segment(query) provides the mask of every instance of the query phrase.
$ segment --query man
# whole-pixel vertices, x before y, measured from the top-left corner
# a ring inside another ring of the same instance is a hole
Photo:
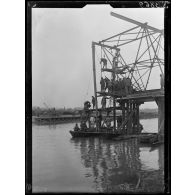
[[[101,91],[104,91],[105,87],[105,82],[102,76],[100,82],[101,87]]]
[[[95,107],[95,97],[93,95],[92,98],[93,110]]]
[[[101,58],[100,63],[100,64],[103,63],[103,68],[107,68],[107,59],[103,58]]]
[[[87,130],[87,126],[85,121],[82,121],[80,125],[81,132],[82,131],[86,131]]]
[[[124,77],[121,81],[121,90],[123,96],[125,93],[125,88]]]
[[[105,80],[105,92],[108,88],[109,82],[110,81],[106,76],[104,80]]]
[[[162,74],[160,74],[160,81],[161,89],[164,89],[164,78]]]
[[[127,83],[128,93],[132,93],[132,85],[131,80],[128,76],[127,81]]]
[[[131,90],[131,82],[130,78],[124,78],[125,90],[127,96],[130,92]]]
[[[94,128],[95,126],[95,119],[92,115],[92,117],[90,117],[90,120],[91,128]]]
[[[127,78],[124,77],[123,80],[125,89],[125,93],[127,96],[128,92],[128,88],[127,81],[128,83]]]
[[[118,116],[117,119],[117,123],[118,129],[122,124],[122,116]]]
[[[108,91],[109,93],[113,92],[113,85],[112,81],[109,80],[108,83]]]
[[[90,102],[89,101],[85,101],[84,104],[84,110],[88,110],[91,106]]]
[[[105,109],[106,107],[106,97],[104,95],[102,98],[101,105],[102,103],[102,108]]]
[[[74,131],[79,131],[79,128],[77,122],[74,128]]]
[[[98,128],[101,128],[102,116],[100,111],[97,119],[98,119]]]
[[[117,89],[121,92],[119,93],[122,94],[122,79],[120,77],[118,83],[118,88],[120,89]]]
[[[116,55],[114,58],[113,56],[113,65],[115,68],[118,67],[118,59]]]

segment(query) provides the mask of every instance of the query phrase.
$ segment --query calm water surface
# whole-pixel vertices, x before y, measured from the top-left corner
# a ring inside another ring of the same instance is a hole
[[[152,148],[145,145],[140,145],[135,139],[123,141],[113,141],[100,138],[76,138],[72,139],[68,131],[74,128],[74,123],[51,126],[41,126],[33,125],[32,134],[33,132],[33,160],[32,164],[33,182],[33,191],[36,192],[134,192],[138,191],[145,192],[161,192],[164,188],[164,146]],[[157,119],[148,119],[146,120],[141,120],[141,122],[144,126],[145,131],[154,133],[157,128]]]

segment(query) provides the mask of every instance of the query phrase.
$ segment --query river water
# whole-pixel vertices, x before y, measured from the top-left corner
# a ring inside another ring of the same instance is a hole
[[[107,140],[103,138],[72,138],[68,131],[73,129],[75,123],[70,123],[51,126],[46,125],[42,126],[32,125],[33,143],[33,156],[32,160],[33,186],[33,192],[117,192],[162,192],[164,189],[164,145],[153,147],[139,144],[136,139],[121,141],[117,141]],[[154,119],[140,120],[144,127],[144,131],[151,132],[156,132],[157,128],[157,118]]]

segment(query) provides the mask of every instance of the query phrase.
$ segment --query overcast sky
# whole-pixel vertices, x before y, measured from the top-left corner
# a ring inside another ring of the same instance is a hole
[[[33,106],[38,106],[43,107],[43,101],[50,107],[82,107],[85,100],[90,100],[93,93],[92,60],[91,41],[99,41],[118,33],[131,28],[132,24],[114,17],[109,14],[112,11],[141,22],[146,22],[150,25],[160,29],[164,29],[164,9],[160,8],[137,9],[133,8],[114,9],[107,5],[89,5],[81,9],[60,8],[60,9],[33,8],[32,15],[32,102]],[[145,107],[153,108],[155,104],[146,104]]]

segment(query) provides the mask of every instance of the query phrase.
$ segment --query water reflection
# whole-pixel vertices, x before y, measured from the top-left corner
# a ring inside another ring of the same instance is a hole
[[[129,140],[123,141],[115,141],[107,140],[99,138],[75,138],[70,140],[71,144],[73,144],[75,148],[80,151],[81,158],[81,162],[86,170],[85,177],[91,177],[93,181],[94,186],[93,187],[95,191],[100,192],[162,192],[164,188],[164,150],[163,146],[153,148],[140,145],[139,144],[136,139]]]

